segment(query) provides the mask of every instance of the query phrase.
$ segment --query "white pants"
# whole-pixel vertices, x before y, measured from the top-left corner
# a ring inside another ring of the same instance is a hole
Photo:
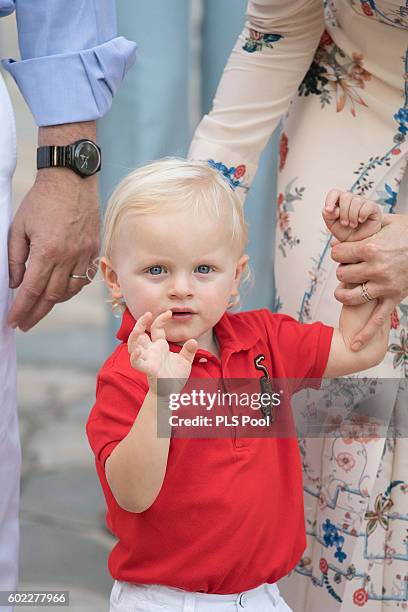
[[[228,612],[292,612],[280,595],[276,584],[264,584],[254,589],[236,594],[222,595],[189,592],[179,589],[156,585],[131,584],[125,582],[115,581],[110,598],[110,612],[160,612],[160,610],[170,612],[176,611],[183,612],[205,612],[209,611]]]
[[[16,402],[16,361],[14,332],[6,323],[7,314],[11,304],[12,292],[9,288],[7,245],[7,238],[11,217],[11,179],[15,168],[16,158],[16,142],[14,116],[10,100],[3,80],[0,74],[0,590],[12,590],[16,588],[18,576],[18,558],[19,536],[18,518],[19,502],[19,484],[21,459]],[[1,612],[8,612],[12,608],[1,606]]]

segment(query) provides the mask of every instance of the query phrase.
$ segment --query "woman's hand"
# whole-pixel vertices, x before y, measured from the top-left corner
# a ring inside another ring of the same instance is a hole
[[[335,292],[336,299],[346,305],[353,305],[362,304],[364,300],[360,285],[365,282],[368,293],[373,299],[378,298],[378,304],[365,327],[353,339],[362,343],[361,348],[374,336],[397,304],[403,300],[408,294],[408,215],[387,214],[383,216],[382,228],[376,236],[355,242],[344,242],[334,245],[332,249],[332,256],[333,260],[340,263],[337,270],[337,276],[341,283]],[[347,289],[342,285],[357,282],[359,286],[352,289]]]
[[[168,395],[169,391],[166,387],[171,387],[171,392],[181,391],[190,374],[193,361],[198,345],[196,339],[190,339],[185,342],[180,352],[176,353],[171,352],[166,337],[164,326],[171,317],[173,313],[169,310],[159,314],[151,324],[150,329],[151,339],[145,332],[146,328],[152,320],[152,314],[147,312],[139,318],[128,339],[128,347],[132,367],[147,375],[150,387],[153,392],[157,393],[157,379],[173,379],[170,385],[165,384],[166,390],[161,389],[160,394]]]

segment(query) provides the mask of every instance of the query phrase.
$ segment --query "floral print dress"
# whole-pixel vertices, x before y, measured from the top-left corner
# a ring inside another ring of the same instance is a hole
[[[248,3],[247,22],[230,57],[214,99],[213,110],[199,124],[189,154],[193,158],[210,160],[244,199],[251,184],[260,154],[274,129],[281,123],[277,197],[271,193],[271,204],[278,210],[275,258],[276,308],[305,322],[317,320],[336,325],[341,305],[333,297],[336,264],[330,259],[329,236],[320,217],[325,195],[332,186],[364,195],[378,202],[386,212],[408,213],[408,195],[401,190],[408,157],[408,0],[303,0],[253,0]],[[327,610],[346,612],[363,608],[370,612],[408,609],[408,439],[378,431],[373,424],[370,436],[362,436],[358,416],[350,435],[342,435],[343,419],[341,410],[332,412],[332,436],[321,439],[306,438],[298,440],[303,461],[306,525],[309,542],[299,565],[279,586],[286,601],[295,611],[316,612]],[[391,418],[402,419],[408,408],[406,385],[408,381],[408,301],[394,309],[388,352],[382,364],[368,372],[370,376],[394,379],[385,404]],[[375,406],[378,399],[365,372],[358,375],[358,391]]]

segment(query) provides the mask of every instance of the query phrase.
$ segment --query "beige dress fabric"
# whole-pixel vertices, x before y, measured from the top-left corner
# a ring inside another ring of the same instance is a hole
[[[255,0],[248,3],[247,22],[228,61],[214,101],[213,110],[199,124],[190,151],[190,157],[209,160],[244,198],[251,184],[261,152],[278,123],[283,120],[280,140],[278,193],[270,195],[270,203],[277,208],[276,248],[274,258],[277,293],[275,308],[306,322],[318,320],[336,325],[340,307],[332,295],[337,281],[321,213],[325,194],[332,186],[365,195],[381,204],[386,212],[408,213],[408,197],[400,188],[408,157],[408,3],[404,0],[337,0],[322,2],[318,0]],[[279,584],[282,596],[294,610],[306,612],[364,610],[375,612],[408,609],[408,443],[405,436],[374,428],[372,437],[342,436],[342,410],[333,425],[333,434],[323,439],[300,438],[299,442],[303,461],[306,522],[308,544],[302,559],[294,571]],[[373,407],[380,401],[383,413],[400,421],[408,410],[406,386],[408,378],[408,302],[398,305],[393,314],[389,349],[382,365],[369,371],[370,376],[394,379],[385,399],[368,399],[370,389],[364,389],[366,372],[358,375],[360,390]]]

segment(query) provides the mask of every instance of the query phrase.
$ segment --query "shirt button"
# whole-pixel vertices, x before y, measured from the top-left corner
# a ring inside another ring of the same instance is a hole
[[[207,363],[208,360],[204,357],[203,357],[199,359],[199,363]]]
[[[239,596],[238,601],[239,605],[243,608],[245,608],[246,607],[248,603],[248,599],[246,593],[241,593]]]

